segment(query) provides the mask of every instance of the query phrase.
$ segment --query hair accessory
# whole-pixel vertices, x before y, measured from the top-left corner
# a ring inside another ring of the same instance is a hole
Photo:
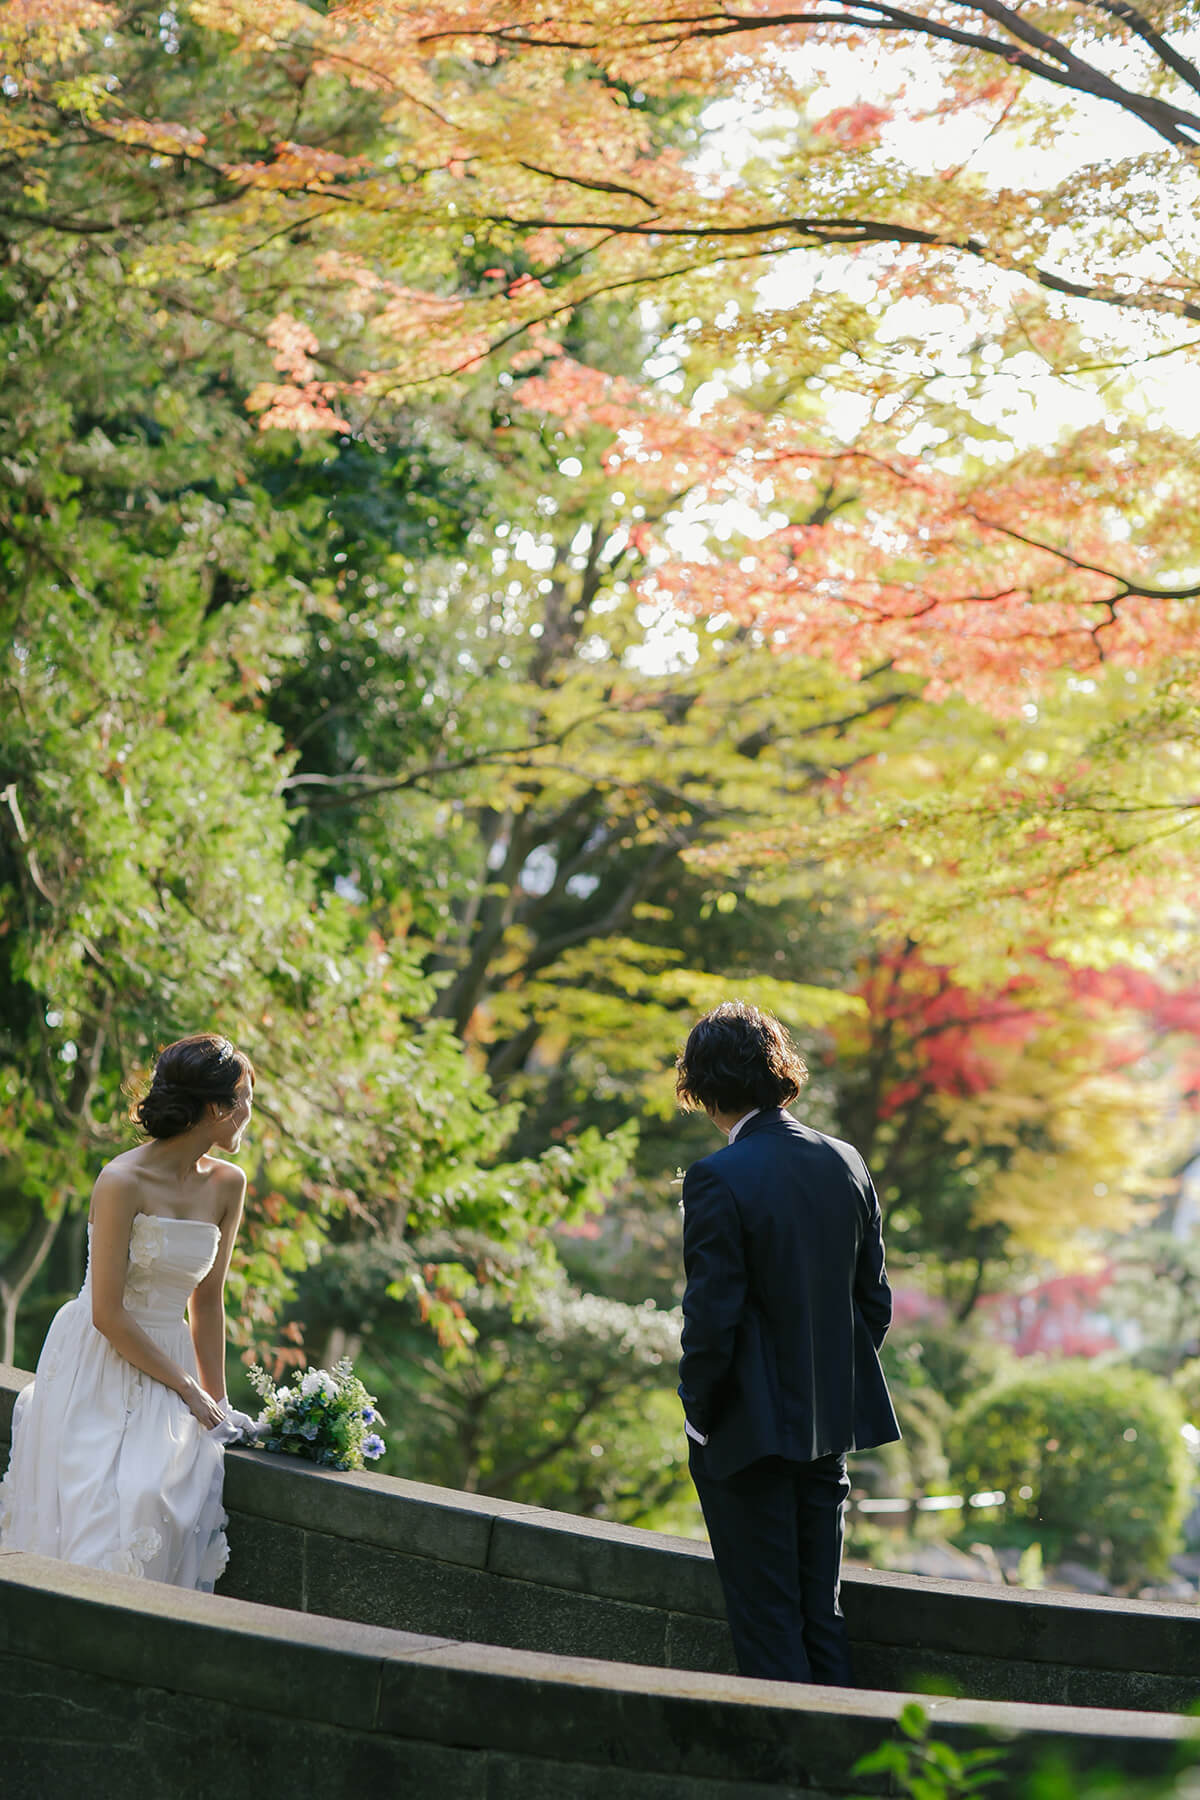
[[[218,1066],[222,1066],[233,1058],[234,1053],[233,1046],[227,1038],[220,1038],[217,1043],[216,1056]]]

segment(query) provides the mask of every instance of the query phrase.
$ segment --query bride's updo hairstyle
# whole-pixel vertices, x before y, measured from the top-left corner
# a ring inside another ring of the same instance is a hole
[[[210,1104],[233,1107],[239,1082],[245,1073],[254,1085],[254,1069],[248,1058],[223,1037],[214,1033],[198,1033],[174,1042],[160,1052],[148,1091],[132,1108],[131,1117],[151,1138],[164,1139],[174,1137],[198,1124]]]

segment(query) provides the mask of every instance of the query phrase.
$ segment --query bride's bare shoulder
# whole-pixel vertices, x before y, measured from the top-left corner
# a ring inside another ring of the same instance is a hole
[[[246,1178],[245,1172],[238,1164],[216,1155],[209,1151],[204,1159],[213,1174],[219,1179],[228,1179],[235,1178],[240,1182],[244,1182]]]
[[[142,1175],[135,1150],[120,1153],[103,1166],[97,1176],[93,1187],[89,1212],[90,1216],[96,1216],[97,1209],[123,1208],[132,1212],[138,1203],[142,1188]]]
[[[140,1170],[142,1146],[138,1145],[118,1153],[101,1167],[100,1178],[110,1175],[120,1178],[135,1174]]]
[[[206,1158],[211,1178],[218,1183],[222,1191],[228,1191],[230,1196],[239,1198],[244,1193],[247,1183],[246,1172],[236,1164],[214,1155],[210,1151]]]
[[[96,1179],[96,1190],[116,1189],[140,1182],[142,1175],[139,1147],[134,1147],[116,1155],[102,1167]]]

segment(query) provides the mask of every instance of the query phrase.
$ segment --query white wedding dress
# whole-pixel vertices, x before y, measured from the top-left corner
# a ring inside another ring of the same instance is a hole
[[[121,1357],[93,1324],[90,1262],[80,1295],[59,1310],[46,1337],[33,1382],[16,1401],[11,1460],[0,1489],[0,1549],[38,1553],[97,1568],[209,1591],[228,1560],[222,1499],[224,1430],[205,1433],[180,1396]],[[193,1375],[197,1370],[184,1310],[193,1289],[212,1266],[220,1239],[216,1224],[137,1213],[133,1222],[123,1306],[169,1357]]]

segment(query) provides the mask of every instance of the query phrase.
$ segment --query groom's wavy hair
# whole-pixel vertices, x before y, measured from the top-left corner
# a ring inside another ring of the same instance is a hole
[[[130,1116],[149,1136],[161,1139],[176,1136],[197,1124],[210,1104],[233,1106],[241,1077],[247,1074],[253,1087],[256,1073],[250,1060],[221,1035],[205,1031],[180,1039],[160,1050],[149,1088],[132,1106]]]
[[[714,1110],[726,1115],[743,1113],[757,1107],[764,1110],[785,1106],[797,1097],[808,1078],[808,1069],[779,1020],[744,1002],[731,1000],[709,1012],[695,1024],[677,1061],[676,1096],[686,1110]]]

